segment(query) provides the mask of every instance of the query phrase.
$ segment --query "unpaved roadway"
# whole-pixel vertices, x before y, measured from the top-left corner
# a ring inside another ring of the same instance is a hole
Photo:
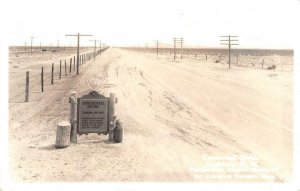
[[[10,136],[10,171],[12,180],[24,182],[49,181],[184,181],[259,182],[263,181],[284,182],[291,180],[293,138],[292,119],[293,100],[292,95],[292,73],[244,68],[234,68],[230,70],[224,65],[187,59],[173,61],[170,56],[160,56],[131,52],[114,48],[110,48],[102,55],[82,66],[78,77],[74,73],[60,80],[56,80],[54,85],[46,84],[44,93],[40,93],[40,86],[38,82],[31,85],[30,103],[26,103],[19,97],[10,96],[9,112]],[[108,136],[91,134],[78,137],[78,144],[72,144],[66,149],[55,149],[56,124],[62,120],[69,120],[69,107],[68,99],[72,91],[77,91],[79,97],[94,89],[107,96],[111,93],[116,93],[118,100],[116,106],[117,116],[123,123],[125,129],[123,143],[115,144],[108,141]],[[257,168],[268,169],[276,168],[271,179],[238,179],[211,179],[195,177],[193,170],[205,167],[208,156],[253,156],[258,157]],[[21,77],[10,78],[10,88],[17,88],[13,85],[23,82],[27,67],[20,68],[15,72],[24,73]],[[14,70],[10,68],[10,77]]]

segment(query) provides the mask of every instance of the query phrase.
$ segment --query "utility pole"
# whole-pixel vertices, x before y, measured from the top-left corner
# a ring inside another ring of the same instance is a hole
[[[182,60],[183,48],[183,44],[184,40],[181,36],[181,38],[175,38],[173,39],[174,43],[173,41],[174,45],[174,61],[176,58],[176,43],[180,43],[181,45],[181,58]]]
[[[79,34],[67,34],[64,36],[76,36],[77,38],[77,60],[76,58],[77,66],[77,76],[79,73],[79,54],[80,40],[80,36],[91,36],[93,35],[88,35],[77,33]]]
[[[183,38],[180,38],[181,50],[181,58],[182,60],[183,50]]]
[[[174,45],[174,51],[173,49],[174,53],[174,61],[176,58],[176,38],[173,39],[174,43],[173,41]]]
[[[238,42],[239,40],[235,38],[238,38],[238,36],[233,36],[229,35],[227,36],[220,36],[221,38],[220,42],[221,40],[221,46],[222,45],[228,45],[228,58],[229,70],[231,67],[231,46],[234,45],[238,45],[240,44],[232,43],[233,42]],[[224,42],[226,43],[222,43],[222,42]]]
[[[158,57],[158,49],[159,41],[157,40],[153,41],[156,43],[156,51]]]
[[[96,53],[96,42],[102,42],[98,40],[88,40],[90,41],[94,41],[94,59],[95,61]]]
[[[59,50],[59,40],[57,40],[57,50]]]
[[[103,42],[99,41],[99,44],[100,54],[101,56],[101,43]]]
[[[32,54],[32,48],[33,38],[35,37],[32,36],[30,37],[31,41],[31,56]]]

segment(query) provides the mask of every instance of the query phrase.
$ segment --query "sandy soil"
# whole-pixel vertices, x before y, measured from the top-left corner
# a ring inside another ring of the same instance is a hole
[[[26,64],[20,61],[18,67],[12,67],[18,63],[11,57],[9,81],[10,93],[9,108],[10,170],[12,180],[24,182],[49,181],[168,181],[265,182],[287,182],[292,180],[292,170],[293,126],[292,122],[293,108],[293,71],[269,70],[259,70],[255,68],[233,67],[230,71],[226,64],[216,64],[210,60],[191,59],[187,58],[173,61],[172,56],[138,53],[114,48],[110,48],[101,55],[82,66],[78,76],[73,72],[60,80],[56,79],[54,85],[50,85],[50,79],[46,84],[44,93],[40,92],[39,76],[40,66],[45,65],[49,80],[50,63],[62,59],[69,58],[71,54],[36,58]],[[109,143],[108,136],[91,134],[78,137],[78,144],[73,144],[64,149],[55,149],[56,124],[62,120],[69,120],[69,107],[68,98],[74,89],[81,96],[94,89],[107,96],[111,92],[116,93],[119,101],[116,108],[118,118],[122,120],[125,131],[123,143],[119,144]],[[278,171],[271,172],[272,178],[245,179],[197,179],[191,169],[205,167],[207,161],[204,156],[255,156],[259,158],[256,168],[274,169]],[[30,85],[30,102],[24,104],[24,82],[26,70],[30,70],[35,78]]]

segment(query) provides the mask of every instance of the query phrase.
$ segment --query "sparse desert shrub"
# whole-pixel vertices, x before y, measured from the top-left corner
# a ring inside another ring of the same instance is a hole
[[[217,60],[216,59],[215,63],[219,63],[221,61]]]
[[[267,69],[268,70],[276,69],[276,65],[271,65],[273,66],[268,66]]]

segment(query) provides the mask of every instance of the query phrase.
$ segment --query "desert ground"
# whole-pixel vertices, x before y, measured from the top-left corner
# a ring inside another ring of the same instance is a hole
[[[202,53],[185,54],[181,60],[179,53],[175,62],[172,54],[167,52],[157,55],[154,51],[150,52],[112,47],[80,67],[79,76],[73,71],[58,79],[58,68],[59,60],[68,60],[75,55],[75,49],[42,52],[37,50],[32,54],[11,51],[9,58],[9,137],[10,177],[13,182],[87,182],[146,181],[163,182],[167,181],[210,182],[288,182],[292,180],[293,165],[293,55],[269,54],[265,56],[259,55],[240,55],[238,62],[234,56],[232,68],[228,70],[227,59],[224,54],[222,60],[216,63],[220,55],[208,53],[208,58]],[[118,98],[116,106],[117,117],[123,122],[124,132],[124,140],[120,144],[108,142],[108,136],[92,134],[78,136],[78,143],[63,149],[54,148],[56,135],[57,123],[63,120],[69,120],[70,107],[69,100],[72,91],[76,91],[79,98],[92,90],[96,90],[106,96],[114,92]],[[30,70],[30,87],[29,102],[24,102],[25,82],[25,72]],[[219,173],[210,169],[230,165],[234,169],[243,169],[238,172],[227,171]],[[40,80],[40,72],[43,65],[45,74],[45,90],[41,93]],[[51,63],[55,64],[55,76],[54,85],[50,84]],[[275,69],[269,70],[260,68],[263,58],[266,66],[276,65]],[[245,166],[237,166],[241,161],[257,170],[257,172],[246,170]],[[232,164],[228,158],[234,156],[238,158]],[[87,48],[81,50],[81,53],[93,51]]]

